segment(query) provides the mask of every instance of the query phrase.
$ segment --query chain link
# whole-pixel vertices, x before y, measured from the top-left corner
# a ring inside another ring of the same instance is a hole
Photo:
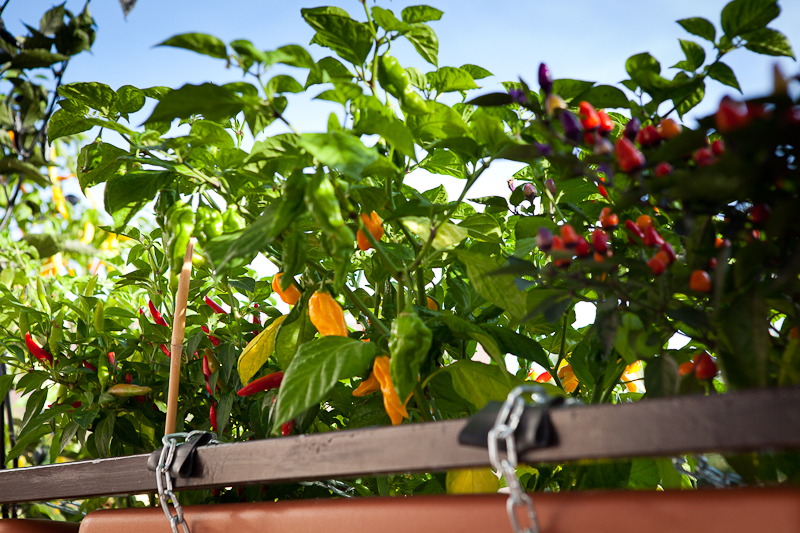
[[[510,392],[499,413],[494,425],[488,435],[488,445],[490,462],[497,471],[501,472],[506,483],[510,490],[509,498],[507,502],[507,511],[510,522],[515,533],[540,533],[536,514],[531,497],[525,492],[516,475],[516,468],[518,459],[514,434],[519,424],[526,405],[523,394],[532,394],[536,402],[543,402],[548,399],[539,385],[520,385]],[[521,529],[517,516],[516,507],[522,507],[526,509],[530,526]],[[501,440],[505,441],[506,453],[506,458],[500,458],[499,444]]]
[[[693,472],[689,471],[684,468],[685,460],[683,457],[673,457],[672,462],[675,469],[680,473],[695,478],[695,480],[703,480],[711,484],[716,488],[728,488],[732,486],[742,486],[746,485],[742,477],[735,473],[729,473],[723,472],[712,466],[704,456],[700,455],[694,455],[693,458],[696,462]]]
[[[178,445],[178,438],[188,442],[191,438],[209,432],[201,431],[183,432],[165,435],[162,439],[163,446],[156,471],[156,478],[160,504],[170,524],[173,533],[178,533],[178,524],[182,525],[183,533],[190,533],[188,525],[184,519],[183,510],[174,491],[173,482],[169,471],[175,456],[175,452]],[[175,516],[171,512],[169,506],[170,501],[175,509]],[[214,437],[210,443],[215,443],[216,435],[212,433]]]

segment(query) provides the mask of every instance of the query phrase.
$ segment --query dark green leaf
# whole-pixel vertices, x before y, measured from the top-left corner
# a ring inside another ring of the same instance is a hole
[[[233,391],[222,395],[217,405],[217,433],[221,435],[229,423],[230,417],[235,397]]]
[[[550,367],[551,363],[546,353],[539,343],[527,336],[513,331],[509,328],[486,324],[481,324],[480,327],[492,336],[497,343],[501,353],[509,353],[526,360],[532,361],[546,368]]]
[[[202,114],[207,120],[220,121],[231,117],[241,111],[244,105],[242,98],[229,89],[210,83],[199,85],[188,84],[164,95],[161,100],[145,123],[164,122],[170,122],[176,118],[186,119],[197,114]]]
[[[426,78],[430,87],[440,93],[469,90],[477,87],[471,75],[467,71],[452,67],[443,67],[435,71],[427,73]]]
[[[4,174],[19,173],[23,173],[36,183],[44,187],[50,185],[49,179],[44,178],[40,172],[38,167],[31,163],[18,159],[16,155],[7,155],[0,159],[0,173]]]
[[[301,12],[306,22],[317,31],[312,42],[333,50],[344,59],[358,65],[363,64],[372,47],[373,39],[368,25],[355,21],[342,9],[335,7],[321,7],[310,9],[302,9]]]
[[[435,8],[425,5],[420,5],[416,6],[408,6],[402,10],[401,15],[404,22],[411,23],[415,23],[440,20],[443,14],[443,12]]]
[[[481,106],[502,106],[511,104],[513,101],[510,95],[506,93],[491,93],[479,96],[466,102],[467,104]]]
[[[491,401],[505,401],[510,391],[515,387],[522,384],[521,380],[510,374],[502,367],[495,365],[491,365],[469,360],[462,360],[445,367],[452,379],[454,391],[465,400],[474,406],[475,410],[479,410]]]
[[[776,0],[733,0],[724,7],[721,14],[721,24],[726,36],[730,39],[744,33],[762,29],[780,14],[780,8]]]
[[[420,167],[434,174],[446,175],[458,178],[465,178],[465,173],[464,163],[457,154],[451,151],[442,149],[438,149],[429,152],[427,157],[420,163]]]
[[[701,67],[705,60],[705,51],[700,45],[692,41],[680,39],[680,44],[686,58],[686,60],[679,63],[676,67],[692,72]]]
[[[232,233],[228,233],[210,240],[204,247],[204,253],[214,266],[218,274],[239,266],[249,264],[257,253],[271,243],[275,236],[270,233],[278,210],[278,203],[274,202],[254,221],[243,230]]]
[[[298,143],[321,163],[329,167],[334,168],[346,175],[357,180],[361,178],[362,171],[379,156],[375,148],[367,148],[361,141],[343,133],[335,132],[321,134],[302,134]]]
[[[166,46],[186,49],[197,53],[206,55],[220,59],[227,59],[227,50],[225,44],[219,39],[213,36],[201,33],[187,33],[174,36],[155,46]]]
[[[97,110],[106,115],[110,115],[116,108],[117,94],[108,86],[104,84],[96,82],[77,82],[61,86],[58,91],[61,96],[80,102],[93,109]]]
[[[99,142],[95,142],[86,145],[82,148],[77,161],[77,168],[79,181],[82,189],[85,189],[98,183],[106,181],[124,166],[124,161],[119,160],[120,157],[129,156],[128,152],[110,144]]]
[[[43,437],[51,433],[51,430],[49,426],[45,425],[17,440],[15,445],[8,453],[5,459],[5,464],[9,464],[12,460],[16,458],[30,445],[38,441]]]
[[[307,308],[304,304],[297,311],[297,316],[293,317],[295,314],[295,308],[281,325],[277,333],[275,355],[281,369],[286,370],[289,366],[295,355],[299,347],[312,339],[316,333],[316,329],[310,321]]]
[[[616,87],[605,85],[599,85],[590,88],[581,95],[581,99],[587,101],[597,108],[629,108],[629,103],[628,99],[622,91]]]
[[[713,43],[715,41],[716,35],[715,27],[711,22],[704,18],[698,17],[691,18],[683,19],[677,21],[687,32],[700,37]]]
[[[104,200],[106,211],[113,215],[119,211],[128,209],[123,218],[125,224],[137,212],[143,208],[144,204],[154,199],[160,189],[168,187],[176,175],[169,171],[138,171],[120,175],[114,175],[109,178],[106,184]]]
[[[558,79],[553,82],[552,92],[563,98],[566,102],[568,102],[583,94],[596,84],[593,82],[570,79]]]
[[[394,31],[403,32],[408,30],[408,23],[398,20],[391,10],[384,9],[375,5],[372,9],[373,18],[376,24],[388,31]]]
[[[768,311],[764,298],[756,289],[752,289],[733,299],[729,305],[719,313],[719,319],[715,322],[719,340],[717,352],[725,380],[729,387],[736,389],[767,386],[767,364],[769,355],[770,339],[767,319]]]
[[[43,49],[33,49],[22,51],[11,59],[11,67],[17,69],[26,69],[45,68],[62,61],[69,59],[69,55],[64,55],[57,53],[52,53]]]
[[[113,434],[115,423],[115,418],[113,414],[109,414],[100,422],[96,425],[94,432],[95,439],[94,441],[97,452],[100,457],[108,457],[110,445]]]
[[[678,364],[671,355],[667,354],[655,358],[647,362],[645,370],[645,386],[648,397],[656,397],[669,396],[677,394],[680,382],[680,378],[678,370]]]
[[[134,113],[138,111],[144,106],[146,99],[144,92],[134,86],[126,85],[119,88],[116,92],[117,97],[116,108],[121,112],[126,114],[130,113]]]
[[[315,84],[328,83],[334,81],[339,81],[350,82],[353,78],[352,74],[338,59],[331,57],[325,57],[311,67],[308,77],[305,84],[305,89]]]
[[[84,406],[76,409],[73,414],[72,418],[79,426],[85,430],[88,430],[95,418],[99,415],[100,409],[99,407]]]
[[[526,314],[526,294],[517,290],[513,275],[503,275],[497,276],[487,275],[497,270],[500,266],[493,258],[463,251],[457,251],[458,258],[467,266],[467,271],[470,282],[477,293],[490,302],[507,311],[513,320],[518,320]]]
[[[434,31],[427,25],[419,23],[413,23],[410,30],[403,34],[413,45],[422,58],[435,66],[438,66],[438,39]]]
[[[741,93],[741,89],[733,71],[728,65],[722,62],[717,62],[711,66],[708,72],[709,77],[724,84],[736,89]]]
[[[493,74],[487,70],[479,66],[471,64],[465,64],[458,68],[465,71],[471,75],[474,80],[482,79],[488,77],[493,76]]]
[[[743,34],[742,37],[748,41],[744,47],[756,53],[773,56],[786,56],[795,58],[791,45],[787,37],[779,31],[768,28],[763,29]]]
[[[335,336],[327,336],[315,339],[301,346],[286,370],[277,398],[274,431],[278,430],[281,424],[293,418],[312,406],[322,401],[339,380],[355,377],[363,374],[376,355],[373,343],[364,343],[359,340]]]

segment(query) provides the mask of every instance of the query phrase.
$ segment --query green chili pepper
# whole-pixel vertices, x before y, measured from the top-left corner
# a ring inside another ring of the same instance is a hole
[[[177,202],[167,211],[167,225],[168,235],[166,245],[170,266],[173,276],[177,276],[181,270],[187,246],[194,230],[194,214],[190,206],[181,202]]]
[[[105,390],[109,380],[110,374],[109,363],[107,355],[102,355],[98,358],[97,371],[98,380],[101,388],[101,390]]]
[[[18,323],[19,331],[21,335],[30,331],[30,324],[29,317],[27,311],[20,310],[19,314]]]
[[[385,54],[379,58],[378,67],[378,78],[382,87],[394,97],[401,99],[409,84],[409,79],[407,74],[395,57]]]
[[[60,350],[60,343],[63,337],[63,321],[65,312],[63,306],[51,323],[51,331],[48,340],[48,346],[51,354],[57,355]]]
[[[429,109],[424,99],[409,86],[408,86],[399,100],[401,109],[407,114],[421,114],[428,113]]]
[[[116,384],[110,388],[107,392],[113,396],[119,398],[124,398],[144,395],[149,393],[153,390],[149,387],[130,384]]]
[[[202,205],[197,209],[196,220],[195,235],[201,243],[223,234],[224,228],[223,217],[217,210],[207,206]]]
[[[177,195],[175,190],[167,189],[169,190],[161,190],[155,203],[156,221],[162,229],[166,228],[167,222],[167,212],[171,206],[177,201]]]
[[[403,312],[392,322],[389,348],[391,356],[391,378],[400,399],[405,399],[415,387],[420,368],[430,348],[432,340],[432,332],[414,312]]]
[[[355,238],[351,230],[344,222],[333,184],[324,173],[319,172],[309,181],[304,197],[306,205],[312,217],[322,229],[321,244],[324,250],[333,259],[335,272],[334,285],[338,288],[343,285],[352,252]]]
[[[102,333],[104,330],[104,305],[102,300],[99,300],[95,308],[93,322],[95,329],[98,333]]]
[[[246,226],[246,221],[238,211],[238,207],[231,205],[222,216],[224,232],[227,233],[244,229]]]

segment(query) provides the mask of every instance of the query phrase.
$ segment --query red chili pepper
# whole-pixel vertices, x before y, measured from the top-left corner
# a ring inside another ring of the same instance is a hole
[[[665,253],[659,250],[654,257],[650,259],[647,263],[651,270],[654,275],[659,275],[663,273],[668,265],[668,259]]]
[[[608,250],[608,235],[603,231],[599,229],[595,229],[592,233],[592,244],[595,251],[601,254],[605,254]]]
[[[26,332],[25,341],[27,347],[33,356],[43,363],[48,362],[52,367],[53,363],[53,356],[48,352],[39,346],[33,339],[30,332]]]
[[[631,243],[636,244],[641,244],[645,237],[644,233],[634,221],[629,219],[625,223],[625,227],[631,235],[630,234],[628,238]],[[633,236],[639,239],[635,240],[631,237]]]
[[[279,387],[282,381],[284,375],[282,371],[278,371],[255,380],[245,386],[237,392],[238,395],[244,397],[263,391],[274,389]]]
[[[97,372],[97,368],[93,365],[87,361],[84,361],[83,364],[84,367],[92,371]]]
[[[670,264],[675,261],[676,255],[674,249],[670,243],[665,242],[660,246],[659,251],[663,251],[668,259]]]
[[[131,384],[132,382],[132,377],[130,373],[126,373],[125,378],[126,385],[127,384]]]
[[[569,224],[565,224],[561,226],[560,231],[561,238],[563,241],[563,245],[568,248],[572,248],[576,246],[578,242],[578,236],[576,232],[573,227]]]
[[[205,296],[205,303],[213,309],[215,313],[220,314],[228,314],[224,309],[213,301],[207,296]]]
[[[587,256],[591,254],[591,249],[586,239],[582,236],[578,236],[577,240],[577,244],[575,248],[575,252],[578,258],[582,258]]]
[[[161,344],[159,347],[163,354],[164,353],[167,357],[171,357],[171,353],[166,346],[167,345]]]
[[[292,432],[296,424],[295,419],[293,419],[289,421],[282,424],[281,428],[281,432],[282,436],[289,436]]]
[[[600,117],[592,104],[586,101],[582,101],[579,105],[579,109],[581,116],[581,122],[584,130],[593,130],[598,128],[601,123]]]
[[[662,177],[668,175],[672,173],[674,169],[669,163],[665,162],[660,162],[655,169],[655,175],[658,177]]]
[[[604,110],[598,110],[597,113],[600,121],[599,128],[599,132],[602,134],[606,134],[612,132],[614,128],[614,124],[612,120]]]
[[[168,325],[166,321],[163,317],[161,313],[157,310],[155,306],[151,300],[149,300],[148,303],[151,314],[156,324],[168,327]]]
[[[726,133],[738,129],[747,125],[751,119],[749,115],[747,107],[727,96],[725,96],[720,103],[717,113],[715,115],[715,122],[716,130],[721,133]]]
[[[642,153],[636,148],[632,142],[625,137],[621,137],[616,144],[616,156],[620,169],[624,172],[630,172],[638,169],[644,165],[645,159]]]
[[[116,366],[115,352],[108,352],[108,356],[110,365],[114,367]]]
[[[217,419],[216,404],[212,404],[210,408],[209,414],[209,418],[211,425],[212,430],[215,432],[217,431]]]
[[[658,143],[662,140],[662,137],[655,126],[649,125],[641,129],[636,136],[636,140],[642,147],[646,147],[654,145]]]
[[[703,352],[695,359],[695,372],[697,379],[704,380],[713,378],[719,372],[716,364],[709,354],[707,352]]]
[[[644,232],[644,237],[643,241],[646,246],[661,246],[664,242],[663,238],[659,234],[655,228],[651,225],[646,228]]]
[[[208,337],[213,346],[216,347],[220,345],[221,341],[217,338],[214,336],[210,334],[210,330],[207,326],[203,325],[200,326],[202,330]]]
[[[209,363],[207,355],[204,354],[202,364],[202,368],[203,374],[207,382],[212,374]]]

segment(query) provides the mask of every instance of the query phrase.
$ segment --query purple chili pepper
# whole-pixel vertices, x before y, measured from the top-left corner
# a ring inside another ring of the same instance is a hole
[[[536,242],[537,246],[540,250],[544,252],[548,252],[551,248],[553,244],[553,235],[551,231],[544,227],[539,227],[538,232],[536,238]]]
[[[626,124],[624,131],[624,136],[628,138],[629,140],[634,141],[641,127],[641,123],[638,118],[634,117]]]
[[[547,144],[543,143],[533,142],[532,145],[539,152],[541,156],[547,157],[552,155],[552,148]]]
[[[525,197],[529,202],[533,202],[538,193],[537,189],[534,185],[530,183],[523,184],[523,193]]]
[[[526,104],[528,101],[523,89],[515,89],[511,88],[513,89],[509,89],[509,95],[514,103],[520,104],[522,105]]]
[[[545,63],[541,63],[539,67],[538,78],[539,84],[541,88],[545,93],[545,95],[549,95],[551,92],[553,84],[553,79],[550,70]]]
[[[551,178],[547,178],[549,179],[545,180],[544,185],[554,198],[557,192],[557,188],[555,183],[553,179]]]
[[[579,142],[581,135],[581,125],[577,117],[569,111],[564,110],[560,115],[560,119],[565,136],[570,140],[574,142]]]

